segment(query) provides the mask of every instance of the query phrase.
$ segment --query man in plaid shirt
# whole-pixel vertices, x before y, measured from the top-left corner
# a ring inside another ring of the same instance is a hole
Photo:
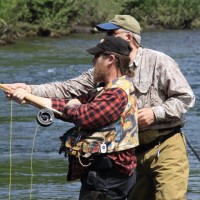
[[[132,83],[132,78],[134,74],[134,68],[129,66],[129,55],[132,50],[128,42],[118,37],[108,36],[96,46],[87,50],[90,54],[94,55],[93,61],[94,69],[94,82],[97,86],[96,90],[90,92],[86,95],[77,99],[73,99],[69,101],[65,99],[53,98],[47,98],[39,97],[29,94],[21,88],[16,90],[12,95],[14,100],[21,103],[25,102],[27,95],[32,96],[47,106],[55,109],[65,114],[65,121],[72,122],[83,131],[87,133],[101,133],[104,137],[104,142],[100,144],[99,151],[94,148],[89,152],[91,156],[88,158],[82,148],[77,154],[81,153],[82,158],[74,155],[69,155],[69,165],[68,180],[71,181],[80,178],[82,184],[79,200],[114,199],[126,199],[130,191],[134,186],[136,176],[135,171],[136,165],[135,148],[138,144],[137,131],[137,118],[136,99],[134,93],[134,87]],[[82,138],[80,137],[77,142],[80,142]]]

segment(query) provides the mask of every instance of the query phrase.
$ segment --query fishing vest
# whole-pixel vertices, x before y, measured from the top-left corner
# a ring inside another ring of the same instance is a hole
[[[123,89],[126,93],[128,98],[128,101],[123,113],[119,117],[117,121],[111,125],[99,129],[89,130],[85,130],[80,127],[74,127],[65,133],[61,139],[61,143],[60,154],[63,150],[67,154],[72,155],[78,157],[80,156],[85,157],[89,157],[93,154],[98,154],[116,152],[136,147],[139,143],[138,136],[137,111],[136,98],[134,92],[134,87],[131,78],[125,76],[116,79],[112,82],[107,85],[97,96],[99,96],[106,90],[112,88],[119,88]]]

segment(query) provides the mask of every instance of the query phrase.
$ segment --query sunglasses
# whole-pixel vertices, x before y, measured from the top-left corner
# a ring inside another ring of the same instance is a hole
[[[106,34],[108,36],[116,36],[123,33],[131,33],[129,31],[125,31],[125,30],[117,32],[117,30],[110,30],[112,31],[107,31]]]
[[[111,36],[115,35],[115,30],[111,30],[113,31],[107,31],[106,34],[107,36]]]

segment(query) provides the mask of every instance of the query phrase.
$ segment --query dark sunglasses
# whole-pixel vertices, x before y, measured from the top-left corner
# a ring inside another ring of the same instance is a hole
[[[115,30],[111,30],[113,31],[107,31],[106,34],[107,36],[111,36],[115,35]]]

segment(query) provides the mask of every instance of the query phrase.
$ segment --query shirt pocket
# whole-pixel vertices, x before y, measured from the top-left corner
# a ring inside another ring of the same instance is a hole
[[[154,86],[154,85],[149,82],[146,83],[148,84],[139,85],[141,86],[135,85],[136,91],[137,101],[138,109],[145,108],[147,108],[160,105],[162,104],[162,101],[159,96],[158,91]]]

